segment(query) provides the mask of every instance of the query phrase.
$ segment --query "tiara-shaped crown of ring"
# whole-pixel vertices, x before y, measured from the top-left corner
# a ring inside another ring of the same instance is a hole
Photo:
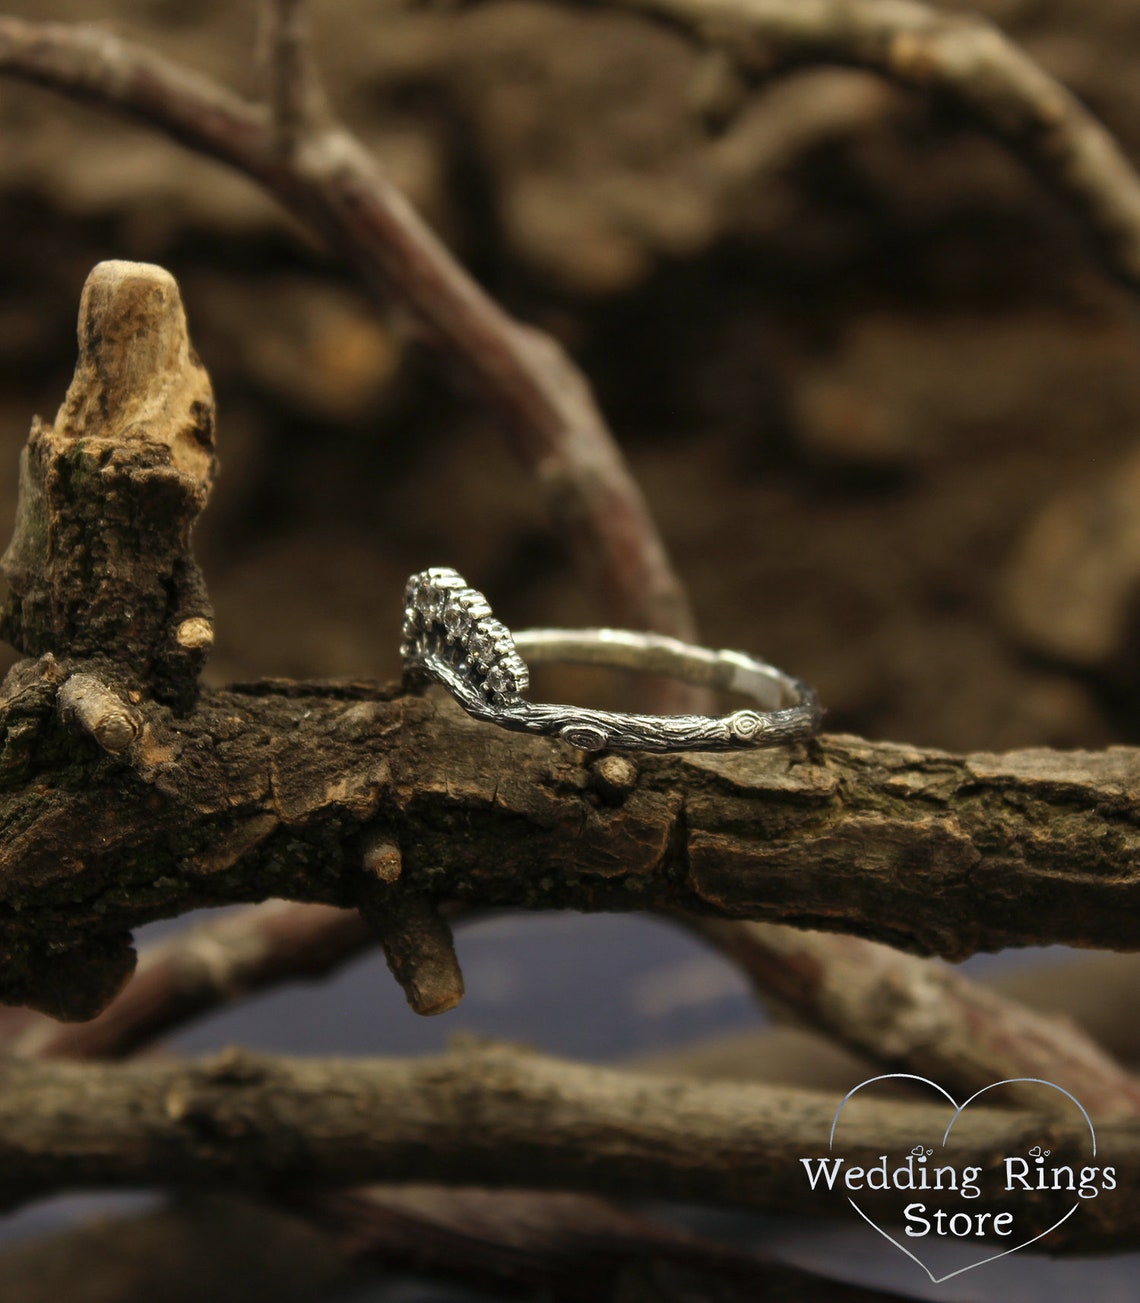
[[[505,706],[517,701],[529,685],[529,669],[517,650],[509,629],[495,617],[483,593],[467,585],[461,574],[450,568],[434,567],[411,576],[405,589],[402,656],[447,666],[455,676],[477,691],[491,706]]]

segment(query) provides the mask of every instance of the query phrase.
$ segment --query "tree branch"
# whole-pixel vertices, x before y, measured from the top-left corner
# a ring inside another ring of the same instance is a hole
[[[1136,830],[1140,753],[1123,747],[1102,754],[1034,752],[961,756],[841,737],[824,738],[807,752],[641,758],[636,785],[618,806],[598,800],[591,762],[567,745],[512,735],[469,719],[446,696],[394,697],[364,685],[269,684],[205,694],[193,716],[177,720],[166,706],[149,705],[144,735],[121,758],[79,748],[61,765],[39,771],[6,807],[0,830],[0,906],[4,998],[34,1004],[36,973],[51,985],[62,955],[101,946],[130,926],[204,905],[278,897],[343,905],[356,902],[367,881],[362,845],[370,828],[383,827],[402,849],[399,890],[486,907],[689,910],[720,917],[764,919],[851,932],[950,959],[1009,945],[1060,943],[1140,949],[1140,835]],[[44,747],[54,734],[55,714],[27,689],[8,706],[20,723],[13,749],[38,732]]]
[[[339,1184],[414,1179],[446,1183],[557,1188],[733,1205],[790,1213],[849,1213],[845,1199],[825,1200],[808,1185],[799,1159],[825,1153],[836,1101],[829,1096],[773,1088],[642,1077],[500,1048],[483,1048],[417,1060],[294,1060],[230,1052],[196,1063],[75,1064],[14,1059],[1,1066],[0,1117],[0,1197],[21,1200],[65,1188],[168,1184],[261,1186],[293,1181]],[[1050,1149],[1053,1163],[1082,1166],[1090,1161],[1089,1130],[1077,1113],[1067,1122],[1028,1113],[973,1106],[954,1125],[953,1162],[993,1168],[1003,1155],[1027,1153],[1034,1143]],[[934,1105],[855,1098],[844,1109],[839,1141],[848,1163],[869,1165],[885,1154],[906,1154],[917,1138],[941,1137],[951,1111]],[[1106,1193],[1052,1235],[1049,1247],[1086,1250],[1134,1243],[1140,1220],[1134,1201]],[[1114,1166],[1119,1191],[1132,1189],[1140,1175],[1140,1128],[1130,1120],[1097,1127],[1098,1161]],[[1051,1190],[1018,1192],[1025,1217],[1057,1217]]]
[[[207,499],[215,473],[213,396],[208,376],[191,349],[179,291],[168,271],[149,265],[111,260],[98,265],[87,278],[79,313],[79,358],[70,388],[51,427],[36,420],[22,456],[17,516],[12,540],[0,563],[10,586],[0,619],[0,634],[26,655],[82,659],[99,672],[78,674],[60,689],[59,707],[65,719],[87,733],[107,752],[123,752],[140,730],[133,706],[143,692],[186,711],[197,697],[197,678],[212,638],[212,614],[203,579],[190,551],[190,532]]]
[[[581,1194],[405,1185],[302,1194],[289,1201],[353,1256],[477,1282],[491,1289],[524,1288],[566,1303],[619,1303],[639,1287],[656,1303],[686,1303],[715,1296],[717,1303],[753,1303],[758,1299],[805,1297],[816,1303],[891,1303],[881,1292],[829,1279],[777,1261],[743,1252],[651,1219],[613,1202]]]
[[[681,921],[732,960],[751,978],[759,997],[880,1064],[926,1076],[966,1096],[996,1081],[1012,1078],[1044,1078],[1064,1085],[1097,1117],[1140,1115],[1140,1081],[1121,1067],[1075,1023],[1063,1017],[1043,1015],[949,968],[859,939],[759,924],[689,916]],[[1029,1083],[1010,1085],[1009,1099],[1033,1110],[1068,1109],[1062,1096],[1049,1097]]]
[[[751,978],[762,1002],[772,1002],[884,1067],[926,1075],[964,1096],[997,1080],[1029,1076],[1054,1080],[1076,1095],[1096,1118],[1131,1116],[1137,1111],[1137,1080],[1114,1061],[1063,1011],[1040,1012],[950,969],[855,938],[687,915],[676,920],[709,941]],[[142,950],[135,977],[101,1015],[86,1023],[61,1024],[26,1011],[9,1010],[0,1017],[0,1041],[10,1052],[34,1057],[117,1058],[127,1056],[195,1017],[281,982],[323,976],[361,953],[375,938],[357,912],[274,901],[208,920]],[[1064,1100],[1030,1086],[1010,1085],[1007,1099],[1038,1112],[1064,1108]],[[1056,996],[1071,993],[1071,980]]]
[[[1003,143],[1063,200],[1093,238],[1109,273],[1133,292],[1140,292],[1140,177],[1106,128],[1066,89],[988,21],[976,15],[944,12],[913,0],[570,0],[572,4],[603,5],[637,11],[725,52],[745,76],[760,81],[819,64],[864,68],[910,89],[943,96]]]
[[[360,1285],[361,1266],[413,1271],[482,1287],[500,1298],[539,1296],[562,1303],[623,1303],[634,1291],[655,1303],[691,1303],[715,1290],[717,1303],[809,1297],[816,1303],[896,1303],[899,1296],[819,1277],[800,1268],[741,1252],[587,1195],[532,1191],[493,1191],[410,1185],[348,1191],[292,1192],[272,1204],[232,1194],[191,1195],[156,1211],[75,1227],[0,1251],[0,1295],[9,1303],[152,1303],[157,1296],[165,1303],[246,1303],[269,1298],[278,1303],[324,1303]]]
[[[294,154],[307,137],[319,132],[329,126],[330,110],[311,48],[309,11],[305,0],[263,0],[263,29],[262,42],[268,105],[274,129],[277,148],[286,159]]]
[[[119,996],[95,1020],[65,1024],[12,1010],[0,1024],[0,1042],[12,1053],[36,1057],[81,1059],[126,1057],[181,1025],[225,1005],[287,981],[324,976],[374,944],[374,936],[359,912],[329,907],[272,901],[209,920],[142,949],[135,974]]]

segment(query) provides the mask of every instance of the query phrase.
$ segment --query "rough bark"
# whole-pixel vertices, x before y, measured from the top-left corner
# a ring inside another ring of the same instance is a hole
[[[198,675],[213,639],[212,612],[201,574],[190,552],[191,530],[206,501],[215,471],[213,396],[208,376],[190,346],[180,294],[172,275],[157,267],[128,262],[104,262],[93,270],[84,289],[79,316],[79,359],[69,391],[52,425],[35,422],[23,454],[15,530],[2,563],[10,590],[0,621],[0,634],[28,656],[51,655],[109,665],[109,685],[87,674],[71,692],[68,715],[109,750],[122,750],[132,740],[134,727],[127,702],[115,698],[142,689],[184,711],[195,701]]]
[[[282,1182],[341,1184],[412,1179],[454,1184],[553,1188],[756,1208],[789,1213],[851,1215],[845,1199],[825,1200],[804,1178],[801,1157],[825,1155],[837,1101],[809,1092],[639,1076],[502,1048],[474,1048],[412,1061],[279,1059],[231,1051],[197,1063],[74,1064],[11,1059],[3,1066],[0,1096],[0,1197],[17,1201],[62,1188],[147,1185],[279,1187]],[[953,1131],[953,1162],[995,1168],[1003,1156],[1026,1154],[1034,1144],[1049,1149],[1054,1164],[1113,1165],[1117,1190],[1093,1199],[1050,1237],[1050,1248],[1090,1249],[1135,1242],[1138,1212],[1127,1193],[1140,1177],[1140,1126],[1133,1120],[1097,1127],[1097,1158],[1092,1160],[1089,1130],[1075,1108],[1069,1121],[976,1105],[963,1112]],[[941,1139],[953,1110],[945,1106],[855,1098],[845,1108],[836,1144],[848,1162],[866,1166],[885,1154],[907,1154],[917,1138]],[[1019,1220],[1056,1216],[1053,1191],[1018,1191]]]
[[[357,685],[255,685],[193,705],[197,669],[213,633],[188,538],[213,472],[209,386],[191,353],[174,282],[161,270],[106,263],[93,277],[83,300],[80,368],[54,429],[33,431],[16,534],[6,560],[13,588],[6,625],[25,651],[42,655],[17,666],[5,683],[3,773],[11,797],[0,819],[0,905],[5,965],[0,994],[72,1019],[104,1007],[133,963],[126,928],[198,904],[278,895],[365,907],[416,1007],[441,1010],[457,1000],[462,984],[434,905],[455,898],[475,904],[606,909],[649,906],[838,928],[957,958],[976,949],[1046,939],[1133,946],[1126,905],[1133,900],[1131,757],[950,757],[834,739],[807,751],[720,762],[695,758],[645,765],[632,782],[614,785],[612,757],[589,765],[549,742],[533,747],[462,719],[454,711]],[[187,113],[207,101],[247,122],[233,102],[177,80],[159,88]],[[396,881],[372,864],[378,844],[391,846]],[[100,473],[71,475],[77,447]],[[144,539],[152,516],[170,527]],[[76,596],[90,577],[90,611]]]
[[[949,959],[1012,945],[1060,943],[1121,949],[1140,949],[1139,752],[1123,748],[1096,753],[1025,752],[962,757],[846,737],[825,737],[806,751],[641,759],[636,785],[618,806],[599,798],[590,760],[569,746],[518,737],[468,719],[445,696],[407,697],[360,685],[279,684],[208,693],[188,719],[150,702],[140,736],[121,756],[65,735],[53,708],[51,683],[38,678],[8,701],[4,750],[10,776],[0,824],[0,909],[3,921],[3,997],[42,1006],[62,965],[89,953],[96,968],[132,926],[202,905],[277,898],[354,905],[370,881],[362,864],[364,839],[379,825],[402,847],[403,871],[395,891],[492,907],[681,910],[850,932]]]

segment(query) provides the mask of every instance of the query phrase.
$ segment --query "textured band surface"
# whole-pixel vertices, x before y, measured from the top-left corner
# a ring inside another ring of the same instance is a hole
[[[513,635],[494,615],[486,599],[451,568],[433,568],[411,576],[406,587],[402,650],[407,674],[427,676],[445,686],[470,715],[511,730],[554,736],[585,750],[618,749],[654,751],[725,750],[786,744],[810,736],[818,729],[821,712],[814,693],[807,685],[742,652],[709,650],[661,635],[605,629],[581,630],[534,629]],[[685,682],[749,695],[763,710],[739,709],[723,716],[631,714],[565,705],[534,703],[524,699],[530,676],[524,655],[532,662],[573,662],[605,665],[674,677]]]

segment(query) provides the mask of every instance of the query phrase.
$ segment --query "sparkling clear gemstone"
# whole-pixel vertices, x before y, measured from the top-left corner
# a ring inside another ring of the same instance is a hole
[[[436,591],[435,587],[427,577],[421,575],[415,587],[414,606],[420,612],[422,616],[426,617],[429,605]]]
[[[517,696],[519,689],[518,679],[513,667],[504,659],[492,665],[488,672],[486,680],[486,688],[492,693],[502,697]]]
[[[449,594],[456,590],[464,590],[466,586],[464,581],[458,573],[448,568],[432,568],[415,576],[413,604],[420,613],[426,625],[441,620]]]
[[[504,640],[509,640],[509,633],[499,621],[491,618],[485,618],[480,620],[468,638],[467,649],[469,657],[476,666],[482,669],[488,669],[498,654]]]
[[[429,589],[424,600],[423,609],[426,620],[430,622],[438,622],[441,618],[446,601],[447,595],[445,591],[433,585]]]
[[[449,594],[442,615],[442,622],[450,640],[465,639],[478,618],[491,615],[490,609],[480,593],[469,588],[465,588]]]
[[[471,624],[471,618],[470,613],[460,600],[453,596],[446,604],[443,613],[443,624],[449,638],[454,639],[465,635]]]

